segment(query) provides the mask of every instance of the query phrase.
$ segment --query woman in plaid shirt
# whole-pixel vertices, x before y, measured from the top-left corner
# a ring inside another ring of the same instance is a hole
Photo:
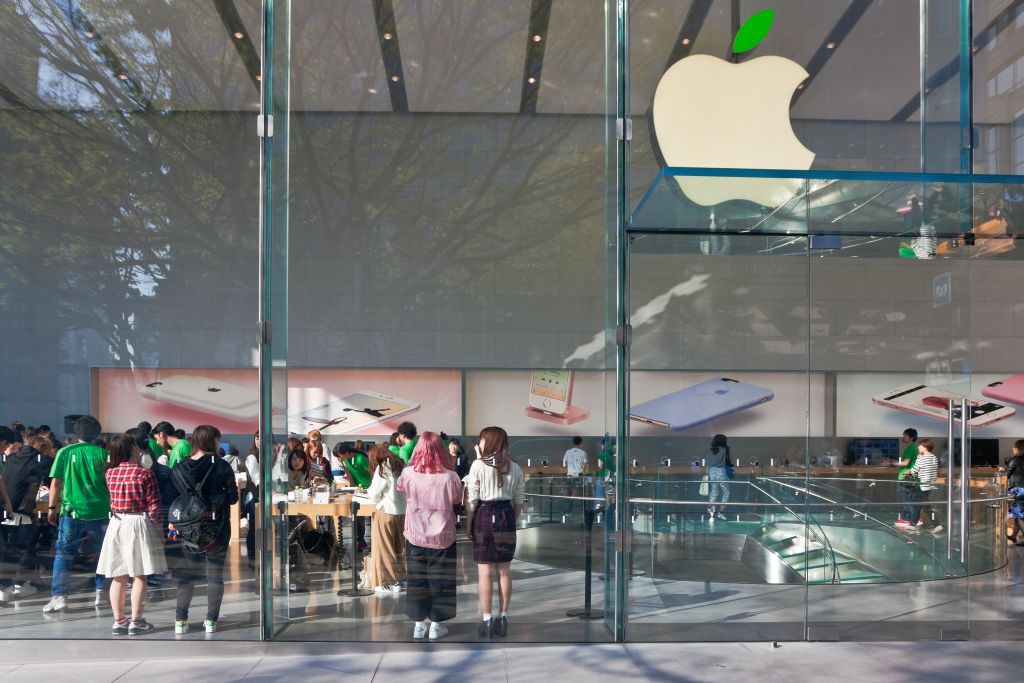
[[[139,464],[142,452],[135,438],[125,433],[112,438],[109,444],[110,465],[105,475],[111,501],[111,519],[105,535],[96,572],[111,578],[110,599],[114,616],[113,635],[136,635],[151,631],[154,627],[142,617],[145,599],[148,575],[165,572],[167,568],[159,530],[160,497],[155,474]],[[130,622],[125,615],[125,601],[129,576],[134,581],[131,599],[132,615]]]

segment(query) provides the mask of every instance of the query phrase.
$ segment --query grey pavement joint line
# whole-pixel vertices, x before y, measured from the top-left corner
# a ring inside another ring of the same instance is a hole
[[[128,675],[133,671],[143,664],[146,660],[140,660],[136,661],[134,665],[113,679],[112,683],[122,679]]]

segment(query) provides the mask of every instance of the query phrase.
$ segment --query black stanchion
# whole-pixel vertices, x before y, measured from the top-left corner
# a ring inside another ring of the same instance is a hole
[[[591,586],[592,572],[592,530],[596,511],[591,507],[592,503],[587,502],[588,506],[584,511],[584,520],[586,533],[585,546],[585,579],[584,608],[570,609],[565,613],[570,617],[577,617],[584,620],[595,620],[604,618],[604,610],[592,608],[592,590]]]
[[[375,594],[373,589],[360,589],[358,586],[358,580],[359,568],[357,565],[357,550],[356,527],[359,504],[353,500],[350,504],[351,527],[350,540],[350,559],[352,575],[352,585],[350,590],[341,589],[337,594],[354,598],[365,597]]]

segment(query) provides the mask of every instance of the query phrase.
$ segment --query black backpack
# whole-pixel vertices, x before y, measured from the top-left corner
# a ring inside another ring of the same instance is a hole
[[[216,552],[220,545],[216,538],[217,525],[214,523],[213,514],[210,503],[203,497],[202,492],[207,479],[216,467],[216,462],[212,464],[198,485],[194,485],[186,480],[183,470],[178,467],[171,469],[171,476],[179,490],[184,489],[185,493],[180,494],[170,505],[168,511],[168,523],[173,525],[186,549],[192,552]]]

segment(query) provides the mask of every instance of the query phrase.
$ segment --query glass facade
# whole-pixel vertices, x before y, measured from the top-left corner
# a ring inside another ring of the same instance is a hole
[[[0,381],[0,416],[73,442],[82,414],[98,418],[105,443],[143,421],[192,432],[211,423],[235,472],[240,502],[216,508],[231,521],[226,551],[186,552],[179,538],[160,542],[169,570],[150,577],[146,614],[157,638],[204,638],[204,618],[217,622],[216,638],[395,642],[412,638],[418,579],[399,532],[409,526],[364,494],[387,443],[443,431],[460,478],[469,473],[482,429],[501,425],[525,482],[512,563],[508,642],[977,639],[1013,637],[1024,607],[1010,580],[1020,549],[1007,546],[1007,486],[997,470],[1024,432],[1018,355],[1024,275],[1016,248],[1024,186],[1019,155],[1024,23],[1019,2],[950,0],[919,3],[854,0],[553,2],[549,0],[181,1],[13,0],[0,7]],[[51,486],[45,453],[11,446],[3,461],[10,504],[2,528],[1,619],[9,638],[105,638],[111,608],[94,575],[102,537],[76,538],[26,480]],[[480,598],[494,565],[476,563],[470,519],[458,509],[454,559],[438,571],[455,584],[449,640],[479,641],[481,613],[499,615],[501,587],[489,609]],[[72,563],[67,581],[53,581],[54,563]],[[175,441],[158,437],[153,459]]]

